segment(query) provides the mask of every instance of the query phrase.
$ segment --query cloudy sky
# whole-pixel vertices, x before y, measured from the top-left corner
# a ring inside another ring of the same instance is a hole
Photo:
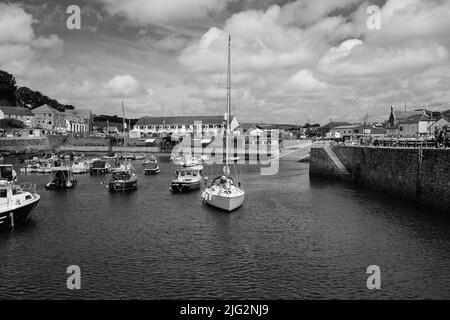
[[[81,109],[90,109],[99,114],[121,114],[120,101],[124,97],[128,116],[159,115],[206,115],[221,114],[225,111],[227,36],[232,35],[233,111],[241,120],[285,123],[326,122],[330,119],[337,120],[360,121],[366,112],[373,121],[387,119],[391,103],[401,110],[406,102],[409,109],[415,106],[450,102],[450,0],[310,0],[90,0],[29,0],[0,2],[0,68],[14,74],[20,86],[26,86]],[[81,7],[81,30],[67,30],[67,7],[73,3]],[[370,17],[366,8],[376,4],[381,10],[381,29],[368,28],[367,22]]]

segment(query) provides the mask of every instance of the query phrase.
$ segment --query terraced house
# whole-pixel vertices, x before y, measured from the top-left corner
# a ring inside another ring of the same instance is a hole
[[[27,108],[14,107],[6,106],[0,106],[0,119],[13,119],[18,120],[24,123],[26,127],[31,128],[34,126],[34,114]]]
[[[214,136],[224,133],[224,115],[218,116],[184,116],[162,117],[144,117],[139,120],[134,127],[131,133],[136,136],[139,135],[163,134],[182,135],[194,133],[199,134],[204,134]],[[231,128],[234,129],[239,126],[239,121],[235,116],[231,116]]]

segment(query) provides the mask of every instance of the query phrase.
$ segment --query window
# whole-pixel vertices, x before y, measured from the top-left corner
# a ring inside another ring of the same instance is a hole
[[[7,198],[7,191],[6,189],[2,189],[1,191],[0,189],[0,198]]]

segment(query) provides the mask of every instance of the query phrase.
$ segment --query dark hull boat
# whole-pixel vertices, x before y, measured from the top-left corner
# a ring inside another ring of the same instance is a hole
[[[180,193],[189,192],[200,189],[201,183],[200,181],[197,181],[193,182],[172,182],[171,188],[170,190],[175,193]]]
[[[138,182],[137,176],[134,172],[134,170],[130,168],[131,169],[120,169],[113,172],[111,179],[109,183],[108,188],[110,192],[122,192],[136,190],[137,188],[137,180]]]
[[[59,167],[54,169],[52,173],[52,177],[49,183],[47,183],[45,187],[47,190],[70,189],[74,188],[77,184],[77,180],[73,177],[73,173],[71,168],[61,167]]]
[[[102,175],[106,174],[110,172],[110,167],[108,163],[106,161],[102,160],[95,160],[90,168],[90,175]]]
[[[119,192],[135,190],[137,189],[137,181],[113,181],[109,183],[109,188],[110,192]]]
[[[156,168],[151,168],[153,169],[147,168],[144,169],[144,174],[147,175],[155,175],[160,173],[160,169],[158,165]]]

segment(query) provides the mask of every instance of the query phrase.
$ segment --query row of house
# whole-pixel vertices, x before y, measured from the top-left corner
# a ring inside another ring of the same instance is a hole
[[[188,134],[201,134],[214,136],[223,134],[225,127],[225,120],[224,116],[174,116],[170,117],[144,117],[138,120],[130,132],[130,137],[137,138],[154,135],[165,135],[170,134],[176,136],[182,136]],[[233,130],[239,127],[240,124],[238,120],[235,116],[231,116],[230,121],[231,127]]]
[[[324,133],[321,135],[331,139],[339,139],[344,141],[349,140],[354,140],[364,136],[371,137],[375,139],[387,137],[398,138],[417,138],[435,135],[439,130],[450,130],[450,111],[440,112],[433,112],[422,109],[418,109],[414,111],[396,111],[392,106],[389,118],[386,122],[375,125],[371,124],[353,124],[346,122],[332,122],[318,129]]]
[[[32,110],[24,108],[5,106],[0,106],[0,119],[12,119],[21,121],[27,129],[40,129],[43,134],[72,133],[82,133],[91,131],[92,127],[92,112],[85,110],[66,110],[65,112],[61,112],[47,105],[44,105]]]

